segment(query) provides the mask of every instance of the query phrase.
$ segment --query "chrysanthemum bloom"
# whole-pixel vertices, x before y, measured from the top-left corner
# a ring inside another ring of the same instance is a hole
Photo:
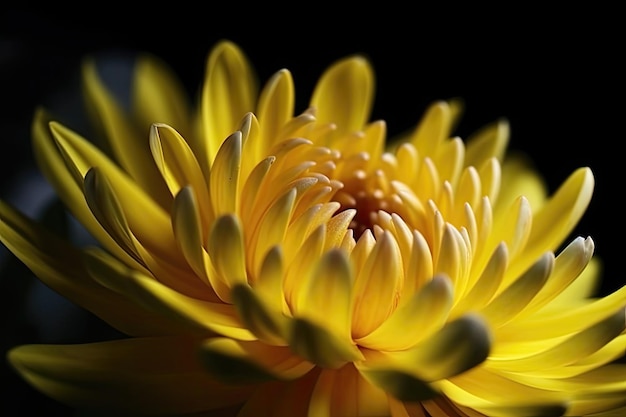
[[[34,150],[40,167],[71,212],[102,245],[80,249],[47,231],[4,203],[0,207],[0,238],[42,281],[123,332],[129,338],[81,345],[27,345],[10,351],[9,361],[28,382],[52,398],[77,407],[148,415],[327,416],[493,416],[593,415],[614,411],[626,404],[625,366],[614,363],[626,347],[625,323],[626,287],[602,298],[592,298],[597,272],[592,239],[578,237],[563,245],[589,204],[594,184],[591,170],[580,167],[550,196],[540,177],[521,159],[505,157],[509,130],[505,120],[491,124],[464,141],[451,135],[461,110],[458,101],[433,103],[411,134],[387,143],[384,121],[368,121],[374,93],[374,74],[368,61],[356,55],[336,62],[320,77],[306,111],[294,116],[295,93],[291,73],[281,69],[257,92],[256,79],[243,53],[233,43],[221,42],[210,53],[200,103],[193,112],[173,75],[156,59],[146,56],[137,60],[130,111],[125,111],[100,79],[94,62],[86,62],[83,73],[87,104],[104,140],[100,148],[40,110],[34,120]]]

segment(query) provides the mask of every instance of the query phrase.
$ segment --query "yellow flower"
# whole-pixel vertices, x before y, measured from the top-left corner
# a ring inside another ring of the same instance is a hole
[[[492,416],[594,415],[619,409],[626,404],[625,366],[615,363],[626,347],[625,323],[626,287],[602,298],[593,298],[598,272],[592,239],[578,237],[562,245],[589,205],[595,181],[589,168],[579,168],[550,196],[541,179],[524,160],[507,155],[508,124],[504,121],[493,122],[464,141],[451,135],[462,110],[459,100],[435,102],[410,134],[387,143],[385,122],[369,120],[374,92],[374,73],[366,59],[355,55],[336,62],[323,73],[304,112],[294,116],[295,94],[291,72],[280,70],[259,90],[250,64],[237,46],[224,40],[208,56],[205,80],[196,112],[189,106],[181,86],[163,64],[149,55],[138,58],[133,79],[131,111],[125,111],[99,77],[95,62],[86,61],[83,76],[88,108],[105,141],[100,149],[40,109],[33,122],[34,149],[38,164],[70,211],[100,243],[99,247],[78,248],[47,231],[5,203],[0,204],[0,240],[44,282],[130,337],[82,345],[25,345],[9,351],[10,362],[29,383],[51,397],[77,407],[140,414],[270,416]]]

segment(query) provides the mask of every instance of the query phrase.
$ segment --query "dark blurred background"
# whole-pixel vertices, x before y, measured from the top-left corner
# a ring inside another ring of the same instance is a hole
[[[296,83],[298,111],[304,110],[316,79],[330,62],[353,53],[363,53],[373,62],[378,82],[373,119],[386,119],[390,136],[413,127],[431,101],[462,96],[467,110],[456,133],[463,137],[485,124],[503,116],[509,119],[512,131],[511,148],[529,153],[553,191],[576,167],[591,166],[597,182],[593,201],[574,234],[593,237],[597,253],[604,261],[603,293],[620,287],[626,282],[621,264],[621,245],[615,238],[625,233],[622,204],[624,173],[621,145],[624,140],[623,34],[611,10],[546,11],[524,10],[508,11],[492,10],[475,19],[471,11],[456,19],[441,11],[431,14],[423,10],[380,10],[373,8],[339,17],[333,9],[299,12],[290,18],[279,14],[287,11],[243,8],[230,12],[153,10],[149,13],[128,15],[126,10],[66,13],[58,10],[3,10],[0,15],[0,198],[28,205],[29,198],[43,199],[45,190],[27,188],[34,168],[30,147],[30,125],[35,105],[67,103],[67,112],[81,104],[68,91],[76,91],[79,62],[86,54],[148,51],[166,60],[180,77],[193,98],[202,80],[207,52],[218,39],[227,38],[237,42],[251,59],[262,81],[281,68],[289,68]],[[0,393],[1,415],[72,415],[68,409],[35,393],[3,367],[1,376],[12,387]],[[15,327],[11,314],[20,315],[19,297],[32,283],[16,285],[9,276],[0,276],[1,304],[6,337],[3,347],[13,342],[34,342],[38,339],[54,339],[54,329],[23,329]],[[89,320],[81,322],[87,330],[98,326]],[[60,304],[59,308],[71,314],[71,307]],[[11,266],[19,272],[20,264]]]

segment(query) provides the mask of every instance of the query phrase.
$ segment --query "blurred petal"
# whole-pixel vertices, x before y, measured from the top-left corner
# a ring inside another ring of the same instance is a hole
[[[10,363],[19,370],[31,384],[51,397],[63,402],[87,408],[115,411],[122,411],[153,415],[190,413],[219,408],[241,402],[250,394],[251,386],[222,385],[214,380],[203,370],[196,352],[199,341],[185,337],[157,337],[153,338],[137,338],[79,345],[26,345],[13,349],[9,354]]]
[[[254,382],[277,378],[289,380],[298,378],[312,369],[314,365],[294,355],[288,347],[272,346],[256,341],[238,341],[227,338],[212,338],[207,340],[202,344],[200,354],[204,365],[212,375],[229,383]]]
[[[364,126],[370,115],[373,100],[374,88],[374,76],[369,62],[361,57],[350,57],[339,61],[327,69],[318,82],[312,95],[310,105],[316,108],[316,119],[321,123],[333,123],[337,125],[339,134],[360,130]]]
[[[86,102],[96,126],[102,129],[103,135],[106,138],[116,160],[128,175],[132,177],[147,194],[152,196],[159,205],[166,207],[169,200],[164,183],[158,181],[154,181],[157,171],[147,146],[147,129],[143,131],[136,129],[129,121],[123,110],[100,80],[95,62],[91,60],[86,60],[83,67],[83,80]]]
[[[242,51],[234,43],[227,41],[221,41],[212,49],[207,61],[206,70],[206,75],[202,91],[201,112],[202,134],[203,140],[197,142],[194,150],[200,159],[201,166],[207,173],[223,141],[237,129],[240,122],[246,113],[254,110],[254,101],[257,90],[256,81],[252,69]]]
[[[190,104],[183,86],[176,76],[166,64],[156,57],[148,54],[142,54],[136,58],[134,75],[132,83],[133,89],[132,100],[133,114],[138,121],[139,131],[144,133],[155,121],[171,126],[185,137],[191,137],[191,122],[190,118],[191,112]]]

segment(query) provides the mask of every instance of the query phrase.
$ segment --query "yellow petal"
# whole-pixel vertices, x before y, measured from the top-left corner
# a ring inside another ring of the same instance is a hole
[[[196,352],[200,341],[186,337],[155,337],[151,338],[134,338],[79,345],[27,345],[16,348],[9,353],[10,363],[34,386],[54,399],[77,406],[115,413],[124,412],[134,415],[138,413],[159,414],[163,413],[178,415],[216,409],[241,402],[253,391],[251,386],[222,385],[210,378],[201,365]]]
[[[443,142],[449,138],[451,131],[453,120],[451,110],[449,104],[443,101],[439,101],[434,103],[428,108],[411,137],[410,142],[415,146],[421,157],[434,157],[438,148]]]
[[[374,330],[390,315],[397,305],[403,282],[403,265],[398,245],[390,232],[386,231],[376,243],[363,266],[358,270],[354,284],[354,305],[352,334],[355,339],[363,337]]]
[[[187,185],[176,195],[172,209],[172,223],[174,234],[181,251],[189,265],[199,279],[197,281],[204,284],[212,287],[221,300],[228,299],[228,286],[212,270],[208,255],[203,246],[204,238],[202,233],[204,229],[201,224],[200,217],[200,211],[194,191]],[[200,290],[190,293],[201,298],[197,293],[202,291],[202,287],[197,289]],[[180,280],[181,276],[176,279]]]
[[[497,412],[497,415],[504,417],[509,415],[522,417],[529,416],[515,410],[541,409],[546,407],[554,412],[555,405],[562,410],[566,404],[566,400],[560,392],[538,389],[510,379],[481,366],[473,369],[454,377],[447,381],[440,381],[439,386],[445,395],[458,404],[473,408],[477,411],[486,413],[491,412]],[[549,415],[563,415],[562,414],[547,414]]]
[[[448,181],[455,185],[463,168],[463,165],[465,149],[462,140],[457,137],[441,144],[433,159],[435,165],[438,169],[440,177],[443,181]]]
[[[289,332],[289,346],[296,354],[321,367],[337,369],[347,363],[362,360],[363,356],[357,346],[350,341],[335,336],[327,330],[312,323],[307,320],[298,318],[291,321]]]
[[[241,216],[243,224],[254,225],[258,222],[258,218],[252,217],[261,215],[256,210],[257,206],[255,202],[260,198],[259,193],[260,188],[269,172],[272,165],[276,159],[274,156],[270,156],[260,161],[253,169],[245,180],[241,194]]]
[[[91,249],[86,252],[85,259],[89,272],[97,282],[123,295],[135,303],[150,311],[157,313],[186,326],[187,331],[192,330],[205,332],[210,331],[240,340],[255,340],[254,336],[244,327],[232,305],[206,301],[190,297],[175,291],[151,278],[125,267],[109,255],[98,249]]]
[[[579,168],[563,183],[550,199],[533,217],[533,227],[527,243],[529,249],[524,252],[525,258],[531,258],[544,250],[555,250],[567,236],[578,222],[588,207],[594,188],[594,178],[590,168]]]
[[[389,352],[389,366],[394,366],[425,381],[436,381],[442,379],[449,378],[462,373],[482,363],[488,356],[491,347],[492,339],[486,321],[478,315],[468,314],[456,320],[449,322],[437,332],[411,348],[403,351]]]
[[[179,252],[174,239],[168,212],[161,207],[136,183],[123,172],[110,160],[91,144],[74,132],[57,123],[52,122],[50,127],[55,139],[63,154],[69,167],[74,167],[83,177],[90,168],[97,166],[100,171],[107,178],[112,190],[115,194],[126,217],[130,229],[141,244],[153,254],[173,264],[180,264]]]
[[[509,142],[510,128],[508,121],[504,119],[501,119],[488,125],[469,135],[466,141],[466,145],[465,162],[466,166],[471,166],[480,167],[488,160],[495,157],[498,161],[502,161]]]
[[[274,203],[264,215],[260,223],[257,228],[253,233],[251,249],[253,252],[251,257],[253,261],[253,270],[257,271],[263,258],[270,249],[272,247],[283,242],[288,225],[290,221],[297,193],[296,188],[291,188]]]
[[[200,164],[207,173],[207,168],[211,166],[223,141],[237,129],[241,120],[247,112],[253,111],[257,93],[256,78],[245,56],[238,46],[228,41],[221,41],[212,50],[207,60],[206,75],[202,91],[201,111],[203,140],[198,142],[204,148],[195,150],[200,160]]]
[[[355,341],[361,346],[371,349],[387,351],[396,350],[403,350],[413,346],[423,339],[428,337],[436,330],[443,326],[448,317],[449,312],[452,305],[453,289],[449,279],[445,276],[437,275],[420,289],[404,304],[398,308],[374,331]]]
[[[502,185],[499,192],[498,200],[494,202],[495,209],[494,212],[498,212],[502,209],[506,209],[515,200],[522,195],[528,200],[534,212],[540,209],[546,201],[548,189],[544,180],[534,168],[531,162],[526,155],[513,152],[510,152],[506,157],[502,167]]]
[[[292,116],[294,111],[295,95],[293,81],[291,74],[288,70],[284,69],[275,74],[267,83],[261,93],[259,99],[257,115],[261,129],[261,137],[266,151],[281,139],[279,135],[280,131]]]
[[[230,288],[237,284],[247,283],[246,260],[246,256],[244,244],[243,230],[239,220],[235,215],[225,215],[218,218],[213,225],[210,234],[207,249],[209,255],[218,275],[226,284]]]
[[[204,176],[197,160],[190,147],[182,136],[170,126],[163,124],[153,124],[150,128],[150,146],[154,160],[163,178],[167,184],[172,196],[176,196],[181,188],[189,185],[193,188],[199,204],[201,216],[203,220],[203,231],[212,220],[212,207],[209,200],[209,194]]]
[[[191,112],[190,106],[185,89],[174,73],[163,61],[153,55],[143,54],[136,58],[132,84],[132,112],[138,122],[139,132],[146,132],[153,123],[157,122],[171,126],[184,137],[192,137],[191,122],[190,118]]]
[[[301,277],[304,281],[296,297],[293,310],[294,316],[304,318],[326,329],[338,337],[350,340],[350,331],[352,307],[351,303],[352,291],[352,273],[346,254],[335,249],[326,253],[309,273]]]
[[[45,110],[38,108],[35,114],[32,126],[33,145],[34,155],[38,165],[46,178],[56,190],[57,194],[68,209],[76,218],[94,237],[98,241],[111,252],[128,264],[141,268],[140,264],[125,251],[118,244],[100,224],[95,218],[87,204],[83,192],[83,180],[75,178],[66,163],[56,142],[53,138],[49,128],[50,116]]]
[[[120,205],[118,200],[107,181],[98,168],[94,167],[89,169],[86,173],[84,179],[84,197],[94,216],[121,248],[138,262],[145,266],[145,262],[141,258],[140,252],[137,247],[138,243],[130,230],[126,217]]]
[[[361,57],[350,57],[341,60],[329,67],[320,78],[313,92],[310,103],[316,110],[316,118],[320,124],[335,123],[338,129],[336,134],[341,135],[348,132],[361,130],[369,118],[372,105],[374,90],[374,74],[368,61]]]
[[[418,290],[434,276],[433,268],[432,255],[428,243],[422,234],[417,230],[413,230],[412,234],[413,240],[411,255],[408,262],[409,264],[405,278],[404,288],[403,292],[406,294],[412,294]]]
[[[92,280],[81,261],[82,253],[68,243],[58,238],[0,200],[0,241],[24,263],[38,278],[61,295],[73,301],[124,333],[139,336],[159,334],[172,334],[179,331],[178,325],[154,313],[146,311],[139,306],[116,293]]]
[[[286,307],[286,300],[284,299],[283,288],[284,266],[282,247],[278,245],[269,250],[262,263],[261,267],[252,284],[256,293],[266,301],[270,305],[283,308]]]
[[[505,244],[501,243],[493,253],[488,263],[475,283],[455,305],[452,313],[454,317],[461,315],[468,311],[481,309],[490,301],[500,287],[508,262],[508,252]]]
[[[246,328],[250,330],[257,338],[268,345],[281,346],[286,345],[287,329],[287,318],[283,316],[282,307],[282,303],[270,304],[267,299],[245,284],[238,284],[233,287],[231,297],[239,316]]]
[[[545,284],[553,268],[554,262],[554,256],[550,253],[546,253],[530,268],[512,284],[490,301],[487,306],[480,310],[488,320],[491,326],[498,327],[510,321],[528,306],[528,304],[537,293]]]
[[[289,380],[299,378],[313,368],[312,364],[294,355],[288,347],[271,346],[257,341],[238,341],[228,338],[209,338],[201,346],[200,355],[203,363],[210,373],[219,379],[234,385],[245,385],[251,382],[264,381],[275,378]]]
[[[211,169],[210,174],[209,186],[214,215],[217,217],[223,214],[235,213],[237,209],[239,200],[239,177],[241,166],[242,142],[242,135],[240,131],[236,131],[225,139],[216,156]]]
[[[626,329],[626,318],[624,308],[604,320],[570,337],[564,341],[549,349],[527,356],[509,359],[505,358],[501,359],[494,358],[487,361],[487,366],[492,366],[497,370],[519,372],[532,371],[566,366],[595,352]]]
[[[527,314],[542,307],[554,299],[578,277],[590,261],[594,251],[594,244],[591,238],[584,239],[581,237],[577,237],[556,257],[554,268],[549,280],[532,301],[524,314]]]
[[[387,415],[389,411],[387,396],[383,390],[365,380],[361,374],[351,365],[347,365],[337,370],[322,370],[311,394],[309,410],[309,416],[323,417],[328,416],[380,416]]]
[[[148,130],[138,130],[131,124],[118,103],[102,83],[98,75],[94,60],[86,60],[83,67],[83,83],[87,105],[95,125],[101,129],[116,160],[128,175],[162,207],[167,208],[170,201],[169,194],[163,182],[154,180],[158,177],[158,172],[151,156],[147,141]]]

